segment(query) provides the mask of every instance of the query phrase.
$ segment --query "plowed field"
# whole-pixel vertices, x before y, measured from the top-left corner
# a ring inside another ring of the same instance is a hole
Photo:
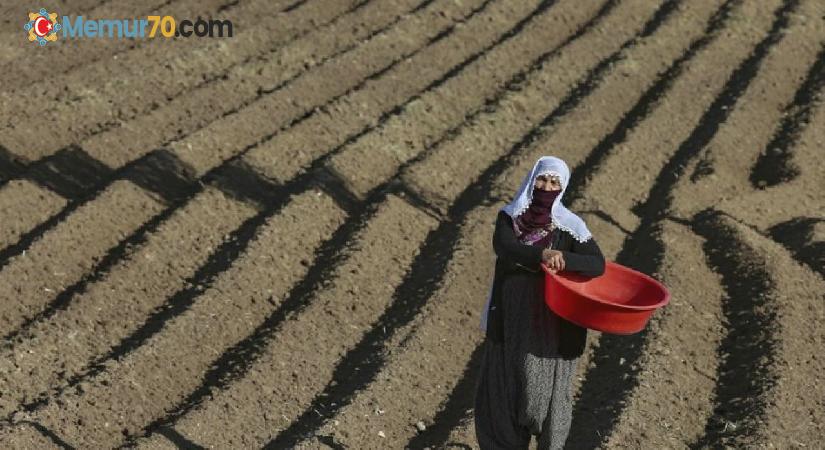
[[[477,327],[493,270],[492,224],[539,156],[564,158],[574,173],[563,203],[586,220],[607,258],[652,275],[670,287],[672,298],[641,333],[627,337],[590,332],[586,354],[579,360],[573,425],[566,448],[822,448],[825,425],[825,6],[821,0],[154,0],[53,1],[57,12],[94,18],[163,15],[232,19],[232,38],[59,40],[39,49],[22,31],[30,6],[8,1],[0,9],[0,301],[0,448],[477,448],[471,411],[483,335]]]

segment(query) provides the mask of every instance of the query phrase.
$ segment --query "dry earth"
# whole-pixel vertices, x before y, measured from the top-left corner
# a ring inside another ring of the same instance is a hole
[[[0,448],[476,448],[471,407],[483,336],[477,327],[492,273],[491,231],[494,219],[539,156],[556,155],[567,161],[574,174],[564,202],[585,219],[608,258],[657,277],[671,289],[672,301],[636,336],[591,334],[579,368],[570,448],[820,448],[825,431],[825,242],[825,3],[819,0],[277,0],[154,0],[53,1],[58,12],[100,18],[155,14],[232,19],[236,35],[224,39],[59,40],[40,49],[25,39],[26,5],[8,1],[0,6],[0,390]]]

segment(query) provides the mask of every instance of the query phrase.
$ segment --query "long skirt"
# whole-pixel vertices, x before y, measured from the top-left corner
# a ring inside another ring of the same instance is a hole
[[[483,344],[482,363],[475,394],[475,430],[480,449],[527,449],[533,436],[537,436],[537,449],[561,449],[564,445],[572,423],[573,384],[578,358],[566,359],[559,354],[559,317],[545,305],[543,293],[543,280],[539,277],[519,274],[507,277],[502,287],[504,338],[503,343],[495,343],[487,338]]]

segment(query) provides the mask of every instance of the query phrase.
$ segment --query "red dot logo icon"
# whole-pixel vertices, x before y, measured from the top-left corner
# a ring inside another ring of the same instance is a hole
[[[36,42],[41,46],[45,46],[48,41],[56,41],[58,36],[57,32],[61,29],[61,25],[57,21],[57,13],[48,13],[46,9],[42,8],[36,13],[29,13],[29,19],[24,26],[24,30],[27,32],[29,41]]]

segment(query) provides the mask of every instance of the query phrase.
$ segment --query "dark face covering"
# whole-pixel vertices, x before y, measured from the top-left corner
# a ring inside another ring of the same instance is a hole
[[[518,218],[521,231],[528,233],[545,227],[551,222],[551,208],[555,199],[561,192],[561,190],[549,191],[545,191],[534,187],[530,206]]]

